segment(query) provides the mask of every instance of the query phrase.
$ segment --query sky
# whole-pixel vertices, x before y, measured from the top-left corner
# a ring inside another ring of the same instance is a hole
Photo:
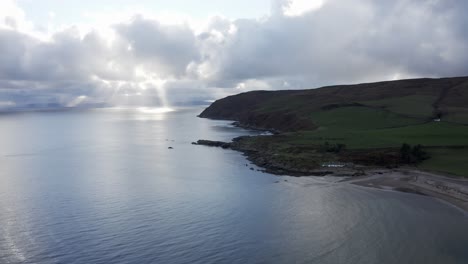
[[[303,89],[330,85],[425,77],[468,76],[468,18],[463,11],[468,9],[468,2],[456,0],[396,0],[392,1],[370,0],[234,0],[230,1],[210,0],[200,1],[178,0],[165,1],[161,0],[86,0],[76,1],[54,0],[0,0],[0,109],[31,107],[136,106],[166,107],[204,103],[229,95],[254,90]]]

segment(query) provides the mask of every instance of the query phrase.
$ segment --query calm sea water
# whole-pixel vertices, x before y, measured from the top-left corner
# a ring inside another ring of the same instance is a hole
[[[233,151],[190,145],[197,139],[227,140],[250,132],[229,126],[228,122],[204,120],[195,117],[201,109],[182,110],[168,113],[156,113],[151,111],[104,109],[87,111],[6,114],[0,116],[0,263],[360,263],[468,263],[468,218],[456,209],[428,197],[367,189],[336,182],[334,178],[304,178],[278,177],[251,170],[243,156]]]

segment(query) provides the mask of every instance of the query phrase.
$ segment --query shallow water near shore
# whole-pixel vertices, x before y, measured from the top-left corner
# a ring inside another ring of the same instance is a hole
[[[134,109],[99,109],[84,111],[47,112],[0,114],[0,263],[468,263],[468,217],[458,210],[432,198],[410,194],[369,189],[344,183],[330,177],[277,177],[254,170],[240,153],[229,150],[190,145],[194,140],[203,139],[227,141],[236,136],[258,133],[230,126],[228,122],[195,118],[202,109],[181,109],[168,113]]]

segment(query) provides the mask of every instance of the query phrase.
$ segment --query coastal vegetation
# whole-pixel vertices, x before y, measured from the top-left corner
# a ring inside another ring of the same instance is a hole
[[[334,86],[308,90],[292,91],[256,91],[228,97],[217,101],[201,113],[200,117],[237,121],[238,126],[275,131],[273,136],[242,137],[235,140],[229,147],[246,153],[250,160],[272,172],[304,175],[323,170],[324,164],[337,163],[352,166],[364,166],[395,167],[409,165],[421,169],[458,176],[468,176],[468,95],[468,77],[406,80],[353,85]]]

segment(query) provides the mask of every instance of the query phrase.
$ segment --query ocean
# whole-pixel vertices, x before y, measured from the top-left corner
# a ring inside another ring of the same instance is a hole
[[[433,198],[411,194],[370,189],[339,182],[338,177],[281,177],[263,173],[239,153],[229,150],[192,145],[193,140],[204,139],[228,141],[235,137],[260,133],[234,127],[228,122],[196,118],[202,108],[188,108],[167,112],[147,108],[135,109],[117,109],[106,109],[12,113],[0,115],[0,263],[276,263],[399,263],[468,263],[468,217],[458,210]]]

